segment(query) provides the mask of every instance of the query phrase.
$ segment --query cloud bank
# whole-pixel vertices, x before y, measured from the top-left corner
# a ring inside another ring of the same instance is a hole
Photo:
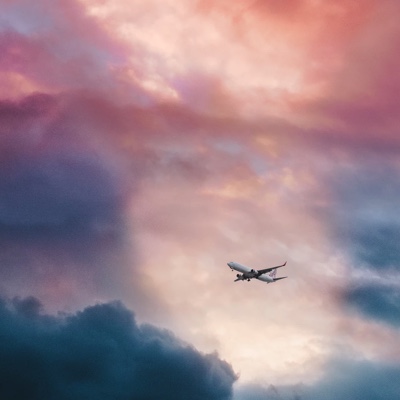
[[[135,322],[134,315],[119,302],[103,304],[89,307],[73,315],[51,316],[40,313],[41,304],[33,297],[10,301],[2,300],[0,304],[0,335],[2,342],[0,353],[0,396],[4,399],[89,399],[162,399],[225,400],[230,398],[236,376],[228,363],[220,360],[216,354],[203,354],[176,338],[173,334],[150,325],[139,325]]]

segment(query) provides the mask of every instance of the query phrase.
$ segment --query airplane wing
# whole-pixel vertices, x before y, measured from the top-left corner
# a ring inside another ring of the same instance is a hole
[[[270,272],[275,269],[282,267],[286,265],[286,261],[284,264],[278,266],[265,269],[259,270],[258,271],[258,276],[259,276],[266,273]]]

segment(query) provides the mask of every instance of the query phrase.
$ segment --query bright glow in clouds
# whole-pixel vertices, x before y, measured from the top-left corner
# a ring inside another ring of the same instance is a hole
[[[395,0],[355,2],[296,0],[275,1],[137,0],[111,2],[107,0],[13,1],[0,0],[0,28],[0,291],[5,298],[36,296],[48,312],[66,311],[73,313],[95,303],[119,300],[134,311],[139,322],[165,327],[204,353],[217,352],[240,376],[235,400],[251,400],[258,393],[272,399],[270,384],[280,393],[294,393],[310,400],[329,393],[338,384],[345,399],[355,393],[362,399],[368,387],[359,383],[374,374],[377,388],[386,383],[379,371],[397,372],[400,367],[399,249],[400,227],[396,200],[400,194],[398,153],[400,149],[398,104],[400,91],[399,4]],[[233,260],[258,269],[288,262],[279,272],[289,278],[270,286],[257,281],[233,283],[234,277],[225,263]],[[205,356],[196,354],[193,370],[202,363],[220,366],[223,390],[215,392],[215,398],[227,398],[235,375],[216,355]],[[154,336],[185,352],[179,341],[152,327]],[[351,383],[341,373],[356,366],[359,373]],[[13,319],[24,318],[15,299]],[[383,400],[399,386],[390,386]],[[102,310],[122,311],[114,305]]]
[[[232,6],[222,2],[218,5],[204,2],[168,1],[161,3],[153,1],[144,3],[140,1],[126,3],[95,5],[88,1],[90,13],[106,21],[109,28],[116,32],[133,47],[134,51],[131,62],[142,74],[142,84],[148,88],[167,92],[173,88],[184,102],[189,101],[191,106],[196,106],[199,98],[205,96],[198,91],[205,84],[205,90],[218,90],[217,87],[209,88],[206,81],[199,85],[194,79],[218,79],[227,101],[230,95],[237,101],[245,96],[253,101],[240,103],[239,112],[245,115],[254,113],[263,114],[267,107],[269,115],[274,110],[281,113],[287,109],[281,97],[301,95],[312,96],[318,95],[323,83],[308,79],[316,62],[312,50],[315,46],[315,38],[308,37],[316,30],[322,28],[315,21],[313,10],[299,10],[307,23],[311,24],[311,29],[307,31],[296,29],[299,24],[269,17],[263,21],[257,15],[257,6],[251,2],[242,2]],[[223,104],[214,104],[213,100],[217,93],[208,93],[210,103],[207,112],[218,113]],[[187,92],[190,88],[198,90],[191,94]]]

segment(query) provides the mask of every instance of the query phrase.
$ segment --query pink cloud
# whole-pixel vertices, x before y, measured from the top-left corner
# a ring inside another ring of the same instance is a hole
[[[35,2],[1,2],[2,10],[13,18],[0,35],[0,67],[5,73],[1,107],[1,166],[9,168],[0,181],[15,197],[3,211],[3,218],[45,230],[29,246],[15,240],[5,228],[5,262],[15,274],[15,288],[27,291],[35,288],[49,301],[74,307],[94,297],[121,296],[136,309],[140,318],[175,328],[182,336],[211,351],[215,347],[243,368],[244,379],[263,378],[266,368],[274,378],[305,379],[314,373],[336,346],[339,334],[351,332],[359,339],[366,328],[361,320],[350,326],[341,306],[341,285],[348,280],[348,260],[331,236],[335,210],[349,208],[349,201],[336,202],[343,171],[365,159],[358,150],[365,148],[380,162],[393,165],[397,146],[398,33],[395,2],[351,4],[334,1],[322,2],[225,2],[141,1],[111,3],[94,1]],[[288,280],[280,286],[235,285],[226,263],[232,259],[257,267],[288,261]],[[342,339],[349,347],[385,359],[394,341],[391,333],[378,326],[365,341]],[[249,337],[258,342],[274,336],[274,349],[250,350],[236,345]],[[54,236],[48,224],[73,219],[73,213],[80,216],[73,229]],[[375,350],[381,337],[391,339],[382,354]],[[22,279],[17,268],[36,272]],[[32,185],[30,200],[22,193],[27,184]],[[17,200],[24,206],[24,213],[16,208]],[[23,248],[21,259],[14,255]]]
[[[9,23],[4,25],[0,33],[0,45],[1,49],[0,68],[4,71],[17,73],[34,84],[38,90],[55,91],[88,88],[109,88],[115,85],[110,78],[110,67],[124,62],[125,53],[123,45],[111,37],[92,17],[88,16],[81,4],[75,1],[62,1],[57,3],[57,7],[52,3],[47,1],[37,2],[33,6],[29,1],[20,0],[2,4],[2,12],[9,15]],[[3,98],[8,94],[3,92]]]

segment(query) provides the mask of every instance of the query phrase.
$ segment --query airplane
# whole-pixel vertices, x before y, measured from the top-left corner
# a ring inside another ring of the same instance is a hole
[[[235,270],[240,272],[243,274],[237,274],[237,279],[234,280],[234,282],[241,281],[239,280],[245,281],[245,280],[249,281],[254,278],[268,283],[272,283],[282,279],[288,278],[286,277],[282,277],[276,278],[277,267],[278,268],[286,266],[286,262],[283,264],[275,267],[258,270],[252,269],[248,267],[235,262],[228,262],[227,264],[233,272]]]

